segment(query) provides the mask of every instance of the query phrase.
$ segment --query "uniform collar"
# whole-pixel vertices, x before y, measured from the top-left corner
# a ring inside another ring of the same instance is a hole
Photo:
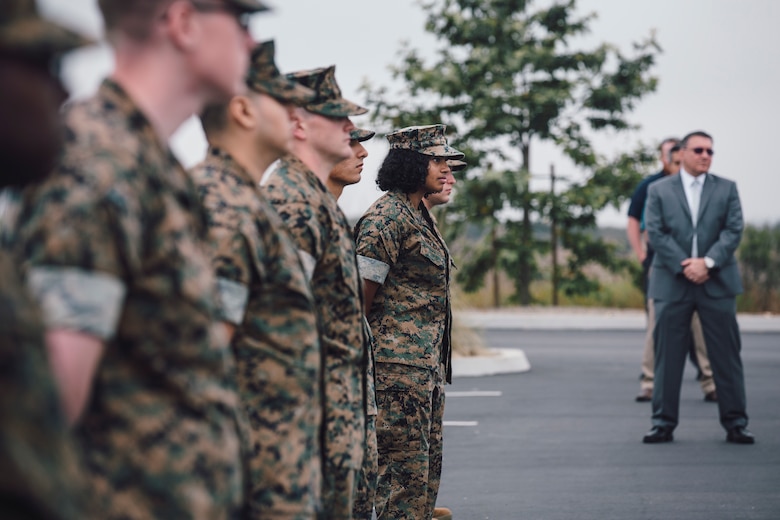
[[[238,177],[246,183],[254,185],[255,183],[248,171],[225,150],[217,146],[210,146],[207,152],[206,159],[206,163],[213,166],[218,166],[220,170],[225,171]]]
[[[286,163],[288,172],[287,174],[298,178],[293,180],[296,183],[303,181],[310,185],[312,187],[326,193],[332,197],[332,194],[311,169],[296,156],[292,154],[288,154],[281,159],[281,163]]]

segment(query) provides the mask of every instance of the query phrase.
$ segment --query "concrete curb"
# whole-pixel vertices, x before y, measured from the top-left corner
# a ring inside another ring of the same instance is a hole
[[[459,311],[455,313],[456,319],[464,325],[477,329],[528,330],[604,330],[643,331],[646,327],[646,316],[642,310],[560,308],[556,309],[546,309],[530,308],[526,309],[510,309],[494,311]],[[742,332],[780,332],[780,315],[770,314],[738,314],[737,318]]]
[[[526,372],[530,370],[530,364],[524,352],[518,349],[490,349],[490,355],[480,356],[463,356],[453,357],[452,362],[453,377],[469,377]]]

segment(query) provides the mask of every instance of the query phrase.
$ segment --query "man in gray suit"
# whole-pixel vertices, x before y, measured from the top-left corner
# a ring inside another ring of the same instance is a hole
[[[690,342],[690,324],[693,312],[698,310],[718,392],[720,422],[727,431],[727,442],[752,445],[754,437],[746,428],[748,422],[742,362],[740,357],[741,341],[736,315],[735,296],[743,291],[735,254],[742,236],[743,220],[739,197],[735,182],[708,173],[714,152],[712,137],[701,131],[688,134],[682,141],[682,166],[680,174],[657,181],[649,187],[645,219],[650,243],[655,251],[648,291],[648,297],[654,299],[656,315],[655,342],[655,381],[652,404],[652,429],[642,438],[645,443],[671,442],[678,422],[680,390],[686,356]]]

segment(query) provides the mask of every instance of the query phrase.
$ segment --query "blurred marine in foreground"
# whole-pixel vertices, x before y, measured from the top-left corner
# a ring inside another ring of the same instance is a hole
[[[0,469],[0,518],[7,520],[67,519],[72,520],[83,518],[79,497],[79,482],[76,452],[69,434],[46,358],[41,314],[27,292],[18,269],[19,259],[12,250],[2,246],[0,250]],[[62,147],[62,131],[59,109],[67,94],[56,72],[61,55],[90,42],[81,36],[41,18],[33,0],[4,0],[0,5],[0,138],[0,190],[11,187],[17,189],[41,180],[51,172]],[[11,212],[0,215],[3,236],[13,232]]]
[[[245,16],[264,7],[258,1],[99,0],[108,38],[114,49],[116,68],[92,98],[65,108],[66,132],[65,152],[52,176],[30,195],[20,216],[28,286],[44,311],[47,347],[65,410],[81,448],[95,519],[191,518],[228,519],[240,517],[244,499],[244,475],[232,358],[223,326],[217,324],[215,283],[206,252],[204,219],[192,181],[170,151],[166,141],[191,114],[200,112],[206,104],[226,100],[242,89],[252,45]]]

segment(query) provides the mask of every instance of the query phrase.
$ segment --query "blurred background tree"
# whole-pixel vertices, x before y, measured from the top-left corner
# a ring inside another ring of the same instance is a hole
[[[738,254],[745,291],[738,301],[740,310],[752,312],[780,312],[780,223],[773,226],[765,225],[760,227],[751,225],[746,226],[739,249]]]
[[[475,239],[463,245],[457,278],[467,292],[482,287],[488,273],[493,273],[494,305],[500,304],[498,271],[506,273],[513,284],[513,300],[525,306],[532,302],[530,284],[539,275],[537,255],[557,250],[559,244],[568,251],[566,268],[557,273],[560,286],[567,294],[582,294],[598,289],[598,282],[586,276],[581,267],[593,261],[613,270],[626,267],[594,233],[596,213],[610,204],[619,207],[654,160],[644,149],[609,160],[596,154],[591,142],[595,132],[623,132],[637,128],[626,119],[641,98],[654,91],[658,80],[650,73],[660,49],[652,34],[633,46],[629,56],[607,42],[588,50],[571,48],[570,41],[587,34],[595,14],[577,16],[575,0],[562,1],[534,9],[532,0],[432,0],[420,2],[427,15],[426,30],[442,42],[436,62],[428,66],[416,50],[404,45],[399,52],[399,65],[390,68],[394,78],[401,84],[400,91],[391,93],[388,86],[364,85],[363,89],[380,131],[436,122],[447,123],[452,144],[466,153],[470,168],[446,214],[448,239],[462,235],[470,225]],[[590,175],[583,183],[570,183],[561,194],[531,191],[530,157],[533,142],[550,141]],[[533,222],[551,222],[554,240],[534,237]]]

